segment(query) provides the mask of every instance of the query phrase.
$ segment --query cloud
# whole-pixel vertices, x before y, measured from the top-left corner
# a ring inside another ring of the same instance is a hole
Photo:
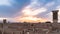
[[[44,18],[48,19],[49,21],[52,21],[52,14],[51,13],[52,10],[55,10],[56,8],[59,5],[57,0],[54,0],[52,1],[52,0],[51,1],[49,0],[49,1],[44,0],[43,2],[41,2],[37,0],[31,0],[31,3],[24,7],[23,7],[22,11],[19,12],[18,16],[15,17],[22,16],[23,13],[24,15],[30,15],[30,16],[33,15],[34,16],[34,15],[38,15],[39,17],[43,16]],[[50,2],[49,1],[50,1]],[[57,3],[56,2],[57,2]],[[39,15],[38,14],[39,14]]]
[[[9,1],[10,0],[0,0],[0,5],[5,5],[10,6],[11,5]]]
[[[47,20],[52,22],[53,17],[52,12],[51,12],[47,14],[46,17]]]
[[[50,2],[45,5],[46,7],[50,7],[54,5],[56,3],[53,1],[51,2]]]
[[[14,18],[10,18],[0,17],[0,22],[3,22],[3,19],[6,19],[7,23],[10,22],[15,22]]]
[[[47,11],[47,9],[43,7],[35,10],[33,10],[29,8],[25,8],[22,12],[24,15],[28,15],[32,16],[40,14],[39,13]]]
[[[56,7],[56,10],[59,10],[58,15],[58,20],[60,23],[60,5]]]
[[[40,4],[42,4],[37,1],[39,0],[31,0],[31,3],[23,8],[22,11],[18,12],[20,13],[21,12],[27,15],[38,15],[40,13],[47,11],[47,8],[43,7],[40,8]]]

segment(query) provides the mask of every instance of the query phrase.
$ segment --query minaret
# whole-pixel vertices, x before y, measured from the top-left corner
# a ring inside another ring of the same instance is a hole
[[[54,10],[53,12],[52,10],[53,16],[53,23],[58,23],[58,11],[60,10]]]
[[[6,19],[3,19],[3,23],[5,24],[6,23]]]
[[[4,20],[3,18],[3,30],[2,34],[5,34],[5,29],[7,28],[6,23],[7,23],[5,18]]]

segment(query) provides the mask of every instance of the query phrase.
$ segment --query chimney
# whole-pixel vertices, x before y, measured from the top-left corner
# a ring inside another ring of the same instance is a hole
[[[58,23],[58,11],[60,10],[54,10],[53,12],[52,10],[53,16],[53,23]]]

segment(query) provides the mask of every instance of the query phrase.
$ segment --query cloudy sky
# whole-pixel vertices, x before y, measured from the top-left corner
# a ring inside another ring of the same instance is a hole
[[[51,11],[54,10],[59,9],[60,11],[60,0],[0,0],[0,18],[15,18],[17,16],[21,16],[23,14],[21,13],[24,8],[28,8],[26,9],[30,8],[29,9],[31,8],[33,12],[34,11],[35,12],[31,13],[31,15],[35,15],[39,17],[44,18],[51,20],[52,18]],[[29,11],[28,10],[28,12],[29,12]],[[60,12],[59,11],[59,13],[60,13]],[[60,17],[60,14],[59,15]],[[59,19],[60,19],[60,18],[59,17]]]

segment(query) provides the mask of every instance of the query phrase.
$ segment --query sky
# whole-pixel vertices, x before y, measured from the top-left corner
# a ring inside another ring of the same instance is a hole
[[[48,19],[50,22],[52,19],[52,15],[51,11],[53,10],[57,10],[55,9],[60,10],[60,0],[0,0],[0,18],[7,18],[13,20],[12,18],[14,18],[22,15],[23,10],[28,10],[27,12],[23,12],[29,15],[33,15],[34,16],[35,15],[42,18]],[[29,10],[29,9],[33,10],[29,12]],[[59,18],[60,16],[60,11],[59,13]],[[60,22],[60,17],[59,20]]]

